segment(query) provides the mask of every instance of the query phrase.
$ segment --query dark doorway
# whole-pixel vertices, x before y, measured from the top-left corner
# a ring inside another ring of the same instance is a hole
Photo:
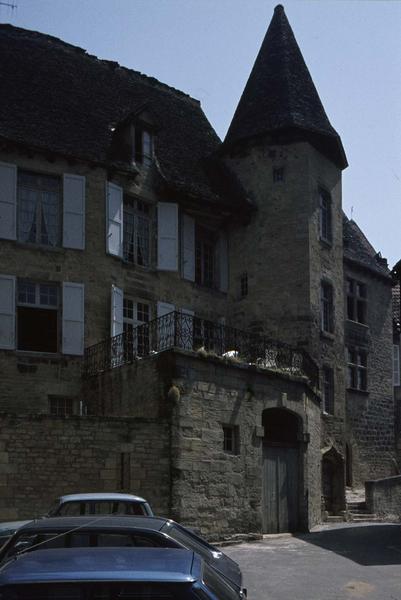
[[[263,476],[262,505],[262,521],[264,533],[274,533],[295,531],[299,530],[299,459],[299,437],[300,421],[299,417],[289,411],[282,409],[268,409],[263,412],[262,418],[265,434],[263,446]]]
[[[322,492],[324,503],[324,510],[330,515],[335,515],[345,508],[345,494],[344,461],[342,456],[333,448],[332,448],[324,454],[322,460]]]

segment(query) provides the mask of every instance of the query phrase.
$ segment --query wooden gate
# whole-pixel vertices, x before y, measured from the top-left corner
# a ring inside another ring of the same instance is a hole
[[[299,456],[298,447],[293,447],[277,445],[270,445],[265,442],[263,449],[263,483],[262,506],[262,524],[264,533],[275,533],[295,531],[298,529],[299,473]]]

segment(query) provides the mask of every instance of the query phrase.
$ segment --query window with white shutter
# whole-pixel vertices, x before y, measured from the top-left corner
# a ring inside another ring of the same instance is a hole
[[[119,335],[123,333],[123,290],[112,284],[111,293],[111,336],[113,337]]]
[[[0,348],[10,350],[15,349],[15,285],[16,277],[9,275],[0,275]]]
[[[67,248],[79,249],[83,250],[85,247],[85,177],[71,174],[64,174],[63,181],[63,246]]]
[[[17,192],[17,170],[16,165],[0,162],[0,238],[4,239],[15,240],[16,238],[16,220]]]
[[[121,187],[110,182],[106,182],[106,249],[107,253],[123,258],[123,191]]]
[[[63,354],[79,355],[83,355],[84,349],[84,285],[78,283],[64,282],[62,288],[62,350]]]
[[[160,202],[158,205],[158,269],[168,271],[178,271],[178,205],[173,203],[168,203]]]

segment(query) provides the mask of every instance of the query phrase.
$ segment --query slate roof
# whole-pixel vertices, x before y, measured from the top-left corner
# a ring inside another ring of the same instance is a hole
[[[363,268],[365,268],[379,275],[386,277],[391,283],[390,271],[387,265],[387,261],[381,257],[380,253],[377,253],[355,221],[349,219],[343,214],[343,232],[344,258]]]
[[[159,169],[165,181],[179,191],[216,202],[223,202],[222,195],[214,190],[204,163],[220,146],[221,142],[200,107],[200,103],[187,95],[139,72],[125,68],[116,63],[100,59],[79,48],[48,35],[2,24],[0,30],[0,137],[14,142],[97,163],[107,163],[112,136],[111,128],[144,105],[151,112],[160,127],[157,133],[155,152]],[[234,200],[244,201],[239,192]],[[238,191],[237,182],[229,182]],[[235,203],[231,195],[229,202]]]
[[[239,142],[247,138],[264,134],[295,129],[342,168],[348,165],[340,137],[331,125],[326,114],[282,6],[278,5],[275,9],[274,14],[225,139],[224,145],[228,146]]]

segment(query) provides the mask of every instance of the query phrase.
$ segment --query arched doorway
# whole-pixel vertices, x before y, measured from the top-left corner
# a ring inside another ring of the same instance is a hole
[[[301,423],[301,418],[286,409],[266,409],[262,415],[262,423],[264,427],[263,462],[262,523],[264,533],[274,533],[294,531],[299,530],[299,499],[300,477],[299,435]]]
[[[325,512],[330,515],[335,515],[345,508],[345,502],[344,498],[345,494],[344,463],[344,459],[334,447],[332,447],[323,453],[322,460],[322,492]]]

